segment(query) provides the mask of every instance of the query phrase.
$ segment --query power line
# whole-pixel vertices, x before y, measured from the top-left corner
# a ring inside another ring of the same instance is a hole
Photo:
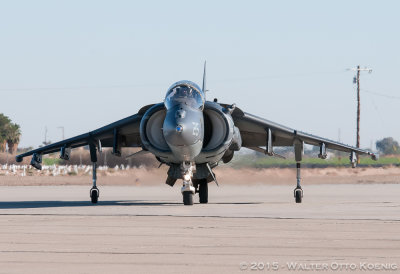
[[[395,99],[400,100],[400,96],[389,95],[387,94],[377,92],[369,90],[361,89],[361,91],[371,94],[378,96],[383,97],[390,99]]]
[[[122,85],[114,84],[108,85],[91,85],[55,87],[24,87],[4,88],[0,88],[0,92],[25,91],[34,91],[38,92],[64,90],[72,91],[77,90],[93,90],[95,91],[99,89],[127,89],[145,87],[165,87],[165,85],[160,83],[143,83],[141,84],[130,84]],[[339,71],[314,72],[304,73],[295,73],[291,74],[269,75],[249,77],[243,77],[220,79],[209,79],[209,82],[236,82],[251,81],[273,79],[283,79],[296,78],[311,77],[317,75],[323,75],[340,74],[346,72],[346,70]]]
[[[253,81],[260,80],[277,79],[300,78],[316,76],[317,75],[324,75],[341,74],[346,72],[346,70],[341,70],[339,71],[319,71],[313,72],[285,74],[273,75],[256,76],[252,77],[242,77],[219,79],[210,79],[207,81],[212,82],[232,82]]]
[[[163,86],[162,84],[158,84],[154,83],[150,84],[149,82],[149,84],[145,84],[119,85],[109,85],[87,86],[81,86],[59,87],[38,87],[16,88],[0,88],[0,92],[3,91],[8,91],[6,92],[15,91],[41,91],[62,90],[74,90],[91,89],[95,90],[100,89],[125,89],[141,87],[150,87]]]

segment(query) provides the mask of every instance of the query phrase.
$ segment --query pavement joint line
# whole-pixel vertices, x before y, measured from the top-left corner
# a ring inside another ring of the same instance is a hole
[[[99,215],[95,214],[58,214],[34,213],[30,214],[26,213],[0,213],[0,216],[47,216],[80,217],[166,217],[189,218],[210,218],[233,219],[257,219],[280,220],[307,220],[345,221],[367,221],[390,222],[400,222],[400,219],[380,219],[374,218],[370,219],[362,218],[317,218],[295,217],[278,217],[256,216],[229,216],[209,215],[205,216],[193,215],[173,215],[165,214],[167,215],[135,214],[103,214]]]
[[[0,251],[0,253],[32,253],[55,254],[95,254],[116,255],[187,255],[187,253],[171,253],[149,252],[96,252],[62,251],[45,251],[36,250],[32,251]],[[195,256],[199,255],[216,256],[216,255],[221,256],[249,256],[249,253],[233,253],[235,254],[227,253],[191,253],[191,255]],[[314,257],[316,254],[274,254],[273,257],[286,257],[290,256],[307,257]],[[396,259],[400,258],[400,257],[396,256],[376,256],[376,258],[385,259],[391,258]],[[346,258],[351,257],[359,258],[359,255],[346,255]],[[371,255],[366,257],[372,257]]]

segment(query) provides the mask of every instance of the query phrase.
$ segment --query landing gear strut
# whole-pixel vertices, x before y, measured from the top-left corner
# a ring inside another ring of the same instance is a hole
[[[296,164],[297,172],[297,185],[294,191],[294,195],[296,203],[302,203],[303,191],[301,187],[301,178],[300,174],[301,164],[299,163]]]
[[[97,167],[96,162],[93,162],[92,165],[92,173],[93,185],[91,189],[90,188],[90,193],[91,201],[92,203],[96,203],[98,202],[99,194],[99,190],[96,185],[97,176],[96,173],[96,169]]]
[[[184,205],[193,205],[193,196],[195,193],[195,189],[192,182],[193,172],[193,165],[190,163],[182,163],[182,167],[181,167],[183,175],[183,185],[181,189],[181,190],[183,197],[183,201]]]

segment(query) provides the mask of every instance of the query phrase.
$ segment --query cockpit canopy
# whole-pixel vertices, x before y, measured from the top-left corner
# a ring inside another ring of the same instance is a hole
[[[200,87],[198,87],[195,83],[188,81],[181,81],[172,85],[169,89],[166,95],[164,103],[166,108],[170,109],[179,104],[185,104],[193,108],[202,110],[204,107],[205,97],[203,92]]]

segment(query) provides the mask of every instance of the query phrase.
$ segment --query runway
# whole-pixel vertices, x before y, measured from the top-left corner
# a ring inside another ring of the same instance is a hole
[[[293,186],[216,186],[212,183],[209,190],[209,204],[182,205],[178,186],[172,189],[164,185],[147,187],[108,186],[100,187],[100,202],[96,206],[89,203],[89,186],[1,186],[0,194],[0,273],[215,273],[290,272],[289,267],[292,262],[305,267],[327,266],[327,269],[315,269],[310,271],[338,272],[340,267],[342,272],[371,272],[380,271],[377,267],[391,267],[384,272],[397,272],[400,264],[400,184],[344,185],[305,185],[303,204],[294,204]],[[365,270],[368,264],[379,264]],[[356,265],[357,269],[349,269],[350,264]],[[296,269],[302,272],[310,270]]]

